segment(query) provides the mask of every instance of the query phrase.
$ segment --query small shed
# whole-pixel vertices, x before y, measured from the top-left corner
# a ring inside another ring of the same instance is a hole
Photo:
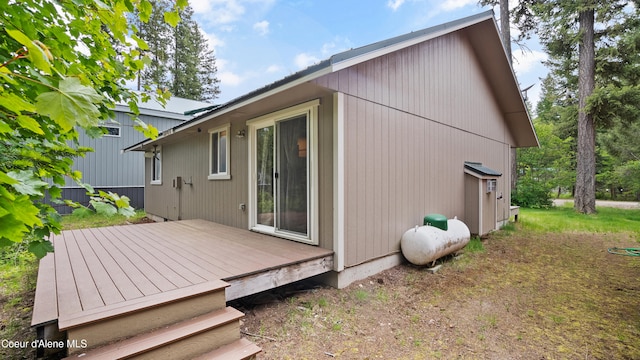
[[[473,162],[465,161],[464,165],[465,179],[464,183],[465,193],[465,216],[466,222],[472,234],[483,235],[500,227],[499,224],[497,211],[497,202],[503,198],[502,191],[497,191],[498,187],[497,184],[498,180],[502,175],[501,173],[485,166],[479,162]]]

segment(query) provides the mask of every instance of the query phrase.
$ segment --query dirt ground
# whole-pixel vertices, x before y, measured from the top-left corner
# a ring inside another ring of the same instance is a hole
[[[240,330],[263,349],[258,359],[607,359],[640,359],[640,258],[608,254],[608,247],[637,247],[637,234],[540,234],[517,231],[494,234],[483,242],[485,251],[464,254],[460,259],[446,258],[435,275],[415,266],[401,265],[339,290],[310,282],[300,283],[275,292],[261,294],[232,304],[247,314]]]

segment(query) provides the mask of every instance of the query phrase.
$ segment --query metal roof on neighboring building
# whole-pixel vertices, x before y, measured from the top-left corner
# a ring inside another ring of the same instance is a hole
[[[209,110],[214,105],[210,103],[188,99],[172,96],[166,103],[164,106],[158,102],[152,99],[147,102],[142,102],[138,103],[140,114],[160,117],[171,118],[182,120],[189,120],[193,118],[195,114]],[[130,112],[129,106],[125,103],[117,103],[115,111]]]

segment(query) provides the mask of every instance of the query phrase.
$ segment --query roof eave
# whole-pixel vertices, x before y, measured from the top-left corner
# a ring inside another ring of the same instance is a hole
[[[308,82],[326,74],[335,71],[331,65],[329,60],[325,60],[302,71],[237,98],[217,107],[206,113],[192,119],[184,122],[159,134],[155,139],[146,139],[122,150],[123,152],[132,151],[143,151],[145,147],[162,140],[176,133],[192,128],[210,120],[228,113],[301,84]]]
[[[478,14],[449,22],[406,34],[340,53],[331,57],[333,65],[334,71],[338,71],[393,52],[457,31],[494,18],[493,10],[489,10]]]
[[[508,125],[512,134],[514,142],[513,147],[539,147],[539,142],[531,118],[514,70],[500,36],[498,25],[493,16],[490,22],[485,23],[488,27],[466,32],[489,81]],[[486,31],[494,32],[495,36],[485,36]],[[495,39],[490,43],[488,39]]]

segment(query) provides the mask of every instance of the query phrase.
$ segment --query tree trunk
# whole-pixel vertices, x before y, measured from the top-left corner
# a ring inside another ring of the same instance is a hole
[[[500,0],[500,27],[501,37],[509,63],[512,64],[512,52],[510,38],[510,28],[509,5],[509,0]],[[510,154],[511,169],[510,176],[510,184],[511,192],[515,194],[518,175],[517,162],[517,152],[516,148],[512,148]]]
[[[595,76],[594,24],[594,9],[579,12],[579,28],[582,37],[579,46],[579,101],[578,124],[576,181],[574,208],[579,212],[587,214],[595,213],[595,177],[596,173],[595,140],[595,126],[593,116],[586,111],[587,100],[594,90]]]
[[[501,36],[506,52],[510,65],[512,62],[512,53],[510,39],[510,29],[509,6],[509,0],[500,0],[500,24]]]

